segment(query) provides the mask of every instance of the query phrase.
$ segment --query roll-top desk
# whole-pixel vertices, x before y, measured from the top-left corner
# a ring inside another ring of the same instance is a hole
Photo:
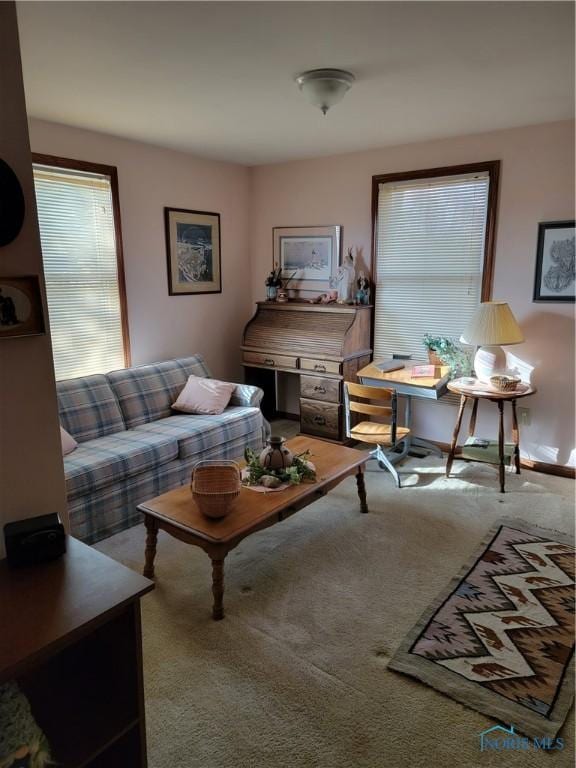
[[[284,304],[258,302],[256,313],[244,330],[242,347],[243,363],[247,383],[256,384],[264,389],[263,411],[269,418],[277,412],[278,373],[292,373],[299,377],[300,432],[340,442],[345,440],[344,425],[342,381],[356,381],[356,371],[370,362],[371,306],[319,305],[295,302]]]

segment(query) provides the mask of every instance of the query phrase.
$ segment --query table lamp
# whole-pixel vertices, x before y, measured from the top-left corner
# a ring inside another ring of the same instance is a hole
[[[496,301],[481,303],[479,308],[463,332],[460,341],[466,344],[478,346],[474,361],[474,370],[479,381],[488,382],[493,374],[506,372],[506,357],[501,345],[509,345],[521,343],[524,339],[522,332],[511,310],[506,302]]]

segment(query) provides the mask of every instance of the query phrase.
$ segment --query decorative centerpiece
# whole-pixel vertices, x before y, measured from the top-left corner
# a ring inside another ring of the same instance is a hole
[[[242,474],[242,481],[244,485],[252,487],[256,490],[280,490],[291,485],[297,485],[303,482],[314,482],[316,478],[316,469],[314,465],[309,459],[311,455],[309,450],[295,456],[284,444],[285,438],[272,435],[267,442],[267,446],[259,454],[249,447],[245,449],[244,457],[247,465]]]
[[[280,469],[284,469],[292,465],[293,457],[293,453],[285,446],[286,438],[279,436],[270,436],[265,447],[259,456],[259,463],[265,469],[275,470]]]

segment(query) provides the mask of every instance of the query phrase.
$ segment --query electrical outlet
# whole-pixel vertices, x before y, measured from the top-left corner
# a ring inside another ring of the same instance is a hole
[[[530,409],[526,407],[518,407],[517,411],[518,413],[518,419],[519,425],[528,426],[531,424],[531,418]]]

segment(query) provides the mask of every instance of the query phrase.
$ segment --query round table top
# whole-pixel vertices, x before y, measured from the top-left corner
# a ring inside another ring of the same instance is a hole
[[[535,393],[537,389],[526,383],[519,384],[516,390],[508,391],[500,391],[493,388],[491,384],[484,383],[477,380],[472,384],[463,384],[460,378],[448,382],[447,386],[448,390],[454,393],[467,396],[474,398],[483,398],[493,400],[508,400],[517,399],[531,395]]]

